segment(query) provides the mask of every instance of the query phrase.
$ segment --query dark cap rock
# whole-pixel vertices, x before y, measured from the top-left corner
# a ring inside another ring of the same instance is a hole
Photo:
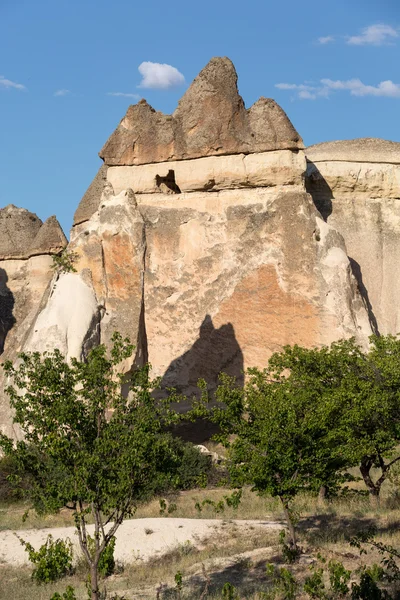
[[[11,204],[0,210],[0,260],[13,259],[26,259],[34,255],[58,253],[67,245],[67,240],[55,216],[48,218],[44,225],[37,215],[25,209],[16,207]]]
[[[212,59],[194,80],[180,101],[173,115],[166,115],[156,111],[144,100],[130,107],[117,128],[103,147],[99,154],[107,165],[134,165],[195,158],[217,155],[261,152],[282,149],[298,149],[304,147],[301,138],[282,109],[271,99],[262,98],[247,110],[237,88],[237,74],[233,64],[228,58],[217,57]]]
[[[56,217],[51,215],[43,224],[39,230],[33,242],[28,251],[30,256],[45,254],[55,254],[60,252],[66,247],[68,242],[60,225]]]
[[[0,209],[0,259],[21,258],[27,258],[29,253],[29,249],[37,235],[43,223],[36,214],[32,213],[25,209],[10,204],[4,208]]]

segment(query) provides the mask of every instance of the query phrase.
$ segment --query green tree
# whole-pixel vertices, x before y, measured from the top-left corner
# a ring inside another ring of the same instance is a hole
[[[18,367],[6,362],[4,369],[14,383],[7,389],[15,414],[14,420],[21,428],[24,435],[23,441],[14,442],[2,435],[1,445],[5,453],[14,456],[19,475],[15,476],[13,483],[15,487],[24,480],[23,492],[28,496],[34,509],[39,513],[54,512],[65,506],[73,511],[81,550],[89,566],[92,600],[99,599],[99,561],[124,519],[133,513],[138,503],[166,490],[180,485],[179,466],[183,454],[165,428],[178,420],[178,415],[172,411],[168,400],[156,401],[151,393],[158,382],[150,381],[148,365],[135,371],[129,377],[129,395],[121,395],[122,382],[127,383],[126,378],[117,370],[121,361],[131,356],[134,347],[115,333],[110,357],[102,344],[91,351],[85,363],[72,359],[69,365],[58,350],[42,356],[38,353],[22,354]],[[87,528],[88,520],[94,521],[94,543],[90,543]]]
[[[332,358],[329,351],[308,350],[295,346],[273,356],[264,372],[253,368],[249,372],[249,380],[244,389],[237,388],[233,379],[223,374],[215,396],[218,405],[210,411],[210,418],[220,426],[221,432],[218,438],[228,449],[228,462],[232,485],[237,487],[248,482],[259,495],[270,495],[280,499],[289,529],[291,550],[298,551],[292,500],[302,491],[317,492],[322,485],[337,486],[343,477],[342,472],[346,464],[337,445],[332,427],[335,417],[335,404],[322,394],[326,384],[314,372],[327,373],[327,365],[332,362],[333,368],[329,377],[340,378],[340,368]],[[205,385],[203,383],[203,397],[194,407],[193,416],[203,414],[208,400]],[[319,386],[309,384],[314,377]],[[293,368],[289,372],[289,363]]]
[[[400,460],[400,454],[396,448],[400,441],[400,341],[397,337],[389,335],[380,337],[374,336],[370,338],[370,348],[368,352],[364,352],[352,342],[351,367],[343,375],[341,385],[335,392],[338,409],[341,443],[348,462],[359,466],[362,477],[372,498],[378,499],[382,485],[389,475],[392,466]],[[374,479],[371,472],[373,468],[379,471]]]

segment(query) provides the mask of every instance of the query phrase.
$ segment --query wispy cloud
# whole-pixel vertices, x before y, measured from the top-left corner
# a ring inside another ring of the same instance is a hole
[[[389,25],[383,24],[374,24],[363,29],[360,35],[350,36],[347,37],[347,44],[352,45],[373,45],[377,46],[386,45],[392,43],[395,39],[399,37],[399,30]]]
[[[346,90],[350,91],[351,95],[358,96],[372,96],[387,97],[400,98],[400,85],[388,80],[380,82],[377,86],[367,85],[363,83],[360,79],[355,79],[344,81],[339,80],[333,81],[329,79],[322,79],[321,82],[326,88],[333,90]]]
[[[367,96],[400,98],[400,84],[395,83],[390,80],[382,81],[376,86],[364,84],[360,79],[342,80],[333,80],[325,78],[319,81],[318,84],[301,84],[279,83],[275,85],[278,89],[285,90],[293,90],[298,98],[304,100],[315,100],[319,98],[328,98],[333,93],[339,91],[348,91],[351,95],[360,97]]]
[[[107,93],[108,97],[109,96],[119,97],[130,98],[138,100],[142,97],[138,94],[134,93],[112,92]]]
[[[71,94],[71,91],[67,89],[60,89],[54,92],[54,94],[55,97],[63,97],[68,95]]]
[[[184,83],[185,79],[182,73],[180,73],[178,69],[170,65],[151,62],[147,61],[141,63],[138,68],[139,71],[142,76],[142,80],[139,85],[138,88],[163,89],[169,89],[180,85]]]
[[[15,82],[11,80],[5,78],[4,76],[0,75],[0,88],[7,89],[16,89],[21,91],[26,90],[26,87],[23,85]]]
[[[335,37],[331,35],[327,36],[323,36],[318,38],[318,43],[322,45],[323,45],[331,43],[335,41]]]

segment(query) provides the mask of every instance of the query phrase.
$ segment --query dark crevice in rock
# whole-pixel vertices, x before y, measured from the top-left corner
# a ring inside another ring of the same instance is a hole
[[[167,175],[164,177],[156,175],[156,183],[157,187],[162,193],[169,194],[180,194],[181,191],[175,180],[175,174],[174,170],[169,170]]]

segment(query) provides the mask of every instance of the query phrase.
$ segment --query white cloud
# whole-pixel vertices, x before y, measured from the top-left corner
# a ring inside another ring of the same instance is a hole
[[[321,83],[326,87],[333,90],[349,90],[352,96],[374,96],[387,97],[400,98],[400,85],[388,80],[381,82],[376,86],[366,85],[360,79],[355,79],[344,81],[339,80],[335,81],[328,79],[322,79]]]
[[[389,44],[395,39],[399,37],[399,31],[391,26],[383,24],[374,24],[363,29],[361,35],[352,36],[348,36],[347,40],[347,44],[354,45],[367,45],[367,44],[379,46]]]
[[[140,88],[163,89],[168,89],[183,84],[185,81],[183,74],[179,72],[176,68],[170,65],[151,62],[147,61],[141,63],[138,68],[139,71],[142,76],[142,80],[138,87]]]
[[[316,85],[280,83],[275,85],[278,89],[285,90],[290,90],[294,91],[299,99],[306,100],[315,100],[318,98],[327,98],[333,93],[337,91],[349,91],[351,95],[360,97],[367,96],[383,97],[400,98],[400,85],[389,80],[380,82],[377,86],[364,84],[360,79],[342,80],[333,80],[324,78]]]
[[[55,97],[63,97],[67,95],[71,94],[71,91],[67,89],[58,89],[54,94]]]
[[[329,35],[329,36],[318,37],[318,43],[322,45],[323,45],[334,42],[335,40],[334,36]]]
[[[6,89],[10,89],[25,90],[26,88],[24,85],[20,84],[5,78],[4,76],[0,75],[0,88],[2,87]]]
[[[130,98],[138,100],[142,97],[138,94],[134,93],[112,92],[107,93],[108,96],[119,97]]]

